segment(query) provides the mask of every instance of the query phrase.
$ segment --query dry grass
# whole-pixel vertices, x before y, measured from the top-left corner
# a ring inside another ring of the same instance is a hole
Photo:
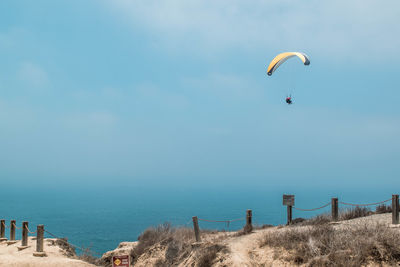
[[[346,209],[340,213],[339,219],[342,220],[348,220],[356,218],[368,216],[373,214],[373,213],[369,208],[356,206],[355,208],[350,209]]]
[[[166,253],[165,257],[167,261],[171,263],[179,256],[186,253],[190,247],[190,243],[193,242],[193,233],[192,229],[188,228],[177,228],[171,227],[170,223],[164,223],[164,224],[146,229],[138,238],[139,243],[133,250],[131,255],[134,261],[149,249],[153,246],[158,243],[167,247]]]
[[[82,252],[83,253],[76,257],[83,261],[90,263],[94,265],[100,266],[102,265],[100,261],[100,259],[95,256],[94,257],[94,252],[89,248],[84,248]]]
[[[392,207],[389,205],[381,204],[383,205],[380,205],[376,206],[376,208],[375,213],[377,214],[388,213],[392,212]]]
[[[94,252],[89,248],[82,248],[81,251],[82,253],[78,255],[76,254],[76,250],[74,246],[69,243],[67,238],[60,238],[53,240],[55,241],[51,240],[51,245],[55,245],[59,246],[62,250],[64,255],[71,258],[76,258],[83,261],[90,263],[94,265],[100,266],[101,264],[98,258],[94,256]]]
[[[58,238],[54,240],[49,240],[51,245],[55,245],[61,248],[63,252],[64,255],[68,257],[74,257],[76,256],[76,252],[74,247],[68,243],[68,239],[66,238]]]
[[[207,267],[212,266],[213,262],[217,259],[217,254],[221,251],[225,251],[227,250],[226,246],[215,244],[206,247],[197,252],[197,256],[196,265],[198,267]]]
[[[193,247],[194,237],[193,229],[189,228],[174,228],[168,223],[156,227],[152,227],[145,230],[142,235],[140,235],[138,239],[139,243],[133,250],[131,255],[134,262],[138,260],[139,257],[153,247],[158,244],[165,248],[165,253],[163,258],[158,259],[155,265],[158,266],[175,266],[184,261],[194,252],[197,266],[210,266],[209,264],[213,262],[216,258],[218,253],[227,247],[213,243],[201,244],[197,246]],[[202,231],[202,233],[214,233],[211,231]]]
[[[376,212],[372,212],[370,209],[363,207],[358,207],[358,206],[354,208],[341,210],[339,218],[339,220],[348,220],[371,215],[375,213],[382,213],[389,212],[387,207],[386,206],[382,207],[378,206]],[[326,224],[332,221],[331,214],[325,213],[306,220],[302,218],[298,218],[294,220],[293,219],[293,224],[303,225],[321,225]]]
[[[305,264],[309,266],[358,266],[365,265],[371,262],[380,264],[385,263],[392,265],[400,263],[400,233],[395,230],[379,224],[373,225],[360,225],[344,228],[335,228],[328,224],[323,224],[306,227],[302,227],[283,229],[280,231],[267,233],[261,241],[261,246],[269,246],[278,249],[284,249],[288,251],[290,256],[284,259],[296,264]]]
[[[331,222],[331,215],[329,214],[322,214],[317,216],[316,216],[307,220],[301,222],[299,225],[321,225],[326,224],[330,222]]]

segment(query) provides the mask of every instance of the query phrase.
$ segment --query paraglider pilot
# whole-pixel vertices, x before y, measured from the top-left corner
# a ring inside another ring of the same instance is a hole
[[[287,96],[289,97],[286,97],[286,102],[288,105],[292,104],[292,101],[291,96]]]

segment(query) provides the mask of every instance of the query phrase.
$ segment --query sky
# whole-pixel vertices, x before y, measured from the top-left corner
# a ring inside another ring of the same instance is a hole
[[[399,170],[400,128],[399,88],[400,2],[395,0],[381,1],[364,0],[352,1],[260,1],[224,1],[86,0],[51,1],[5,0],[0,2],[0,179],[6,184],[103,185],[118,183],[131,186],[148,183],[175,186],[242,185],[271,186],[286,184],[314,186],[359,184],[372,186],[397,183]],[[306,67],[294,58],[285,63],[270,77],[266,75],[266,67],[276,54],[286,51],[301,51],[310,56],[311,65]],[[289,92],[293,97],[295,105],[287,106],[283,100]]]

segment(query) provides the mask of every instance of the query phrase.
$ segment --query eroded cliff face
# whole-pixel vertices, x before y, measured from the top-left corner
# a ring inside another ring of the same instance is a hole
[[[104,264],[110,264],[111,255],[130,254],[135,266],[191,266],[195,267],[210,266],[314,266],[340,265],[345,266],[397,266],[400,262],[400,228],[391,225],[391,214],[380,214],[332,223],[328,220],[318,221],[305,221],[295,225],[259,228],[245,234],[241,231],[233,232],[201,231],[201,242],[195,242],[193,230],[189,228],[180,228],[162,227],[150,228],[143,233],[137,242],[123,242],[117,249],[104,254],[102,259]],[[361,248],[356,244],[364,244]]]
[[[274,259],[274,251],[268,247],[259,248],[259,241],[266,229],[255,230],[245,235],[242,231],[235,232],[201,231],[201,242],[195,242],[194,237],[193,230],[189,228],[173,228],[160,226],[156,228],[150,228],[143,233],[138,242],[124,242],[119,245],[117,249],[105,253],[99,262],[107,266],[111,266],[111,258],[115,255],[131,255],[131,260],[134,266],[201,266],[255,266],[274,263],[275,266],[284,266],[288,264],[279,259]]]
[[[130,255],[132,255],[132,252],[134,248],[138,245],[138,241],[134,241],[136,242],[121,242],[116,249],[107,252],[103,254],[98,263],[103,266],[112,266],[111,262],[113,256]],[[131,261],[132,263],[132,258]]]

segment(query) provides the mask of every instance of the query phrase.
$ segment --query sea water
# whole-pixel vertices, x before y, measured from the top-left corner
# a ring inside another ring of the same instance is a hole
[[[316,188],[311,185],[302,187],[286,187],[267,185],[220,186],[194,187],[182,187],[175,185],[167,186],[148,185],[136,186],[112,186],[102,187],[78,186],[57,188],[35,187],[18,187],[2,188],[0,196],[0,216],[9,225],[10,220],[17,220],[18,228],[23,221],[28,221],[30,230],[35,231],[38,224],[45,224],[46,237],[52,237],[49,233],[59,237],[67,237],[69,242],[77,246],[90,249],[99,254],[116,248],[121,241],[136,241],[138,237],[146,228],[168,222],[175,226],[183,226],[192,227],[192,216],[197,216],[201,219],[214,220],[221,220],[244,219],[230,224],[200,221],[200,228],[207,229],[216,229],[230,231],[237,230],[243,227],[247,208],[251,209],[253,214],[253,223],[258,225],[269,224],[277,225],[286,223],[286,207],[282,205],[282,194],[295,194],[295,207],[308,209],[318,207],[328,203],[332,197],[339,197],[340,201],[359,203],[375,202],[387,199],[394,193],[392,188],[361,187],[347,188],[328,188],[320,187]],[[293,211],[293,218],[300,217],[307,218],[318,214],[330,212],[330,206],[323,209],[312,212]],[[17,240],[21,235],[20,230],[17,230]]]

